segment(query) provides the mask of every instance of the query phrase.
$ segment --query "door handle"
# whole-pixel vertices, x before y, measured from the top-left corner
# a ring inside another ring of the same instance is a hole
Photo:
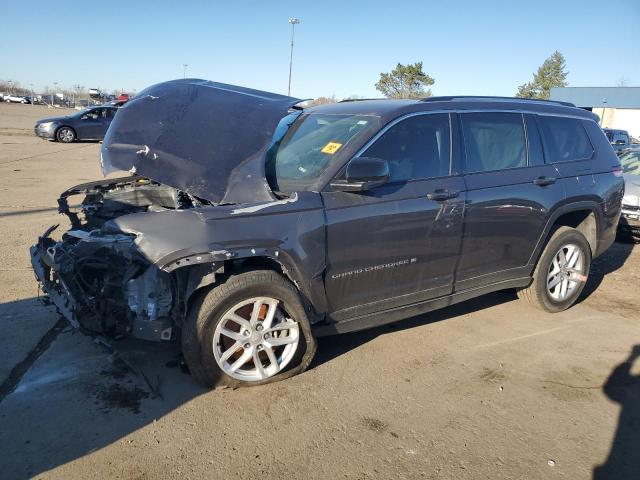
[[[541,176],[532,181],[534,182],[533,183],[538,186],[547,186],[555,183],[556,182],[556,178],[551,177],[547,177]]]
[[[434,191],[427,194],[427,199],[434,201],[442,201],[454,198],[459,195],[459,191],[451,191],[443,189],[438,189]]]

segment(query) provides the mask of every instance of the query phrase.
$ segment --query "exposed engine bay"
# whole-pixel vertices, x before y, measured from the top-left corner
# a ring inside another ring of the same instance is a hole
[[[140,338],[152,340],[169,340],[172,336],[172,327],[184,313],[173,277],[150,263],[134,246],[135,234],[105,232],[103,228],[106,222],[126,214],[167,210],[179,210],[210,205],[206,200],[199,199],[171,187],[137,176],[81,184],[63,193],[59,199],[59,212],[68,216],[72,228],[63,234],[61,240],[55,241],[50,236],[58,226],[51,227],[31,250],[33,266],[51,300],[71,322],[93,332],[116,335],[131,334]],[[69,200],[78,195],[85,195],[80,205],[70,207]]]

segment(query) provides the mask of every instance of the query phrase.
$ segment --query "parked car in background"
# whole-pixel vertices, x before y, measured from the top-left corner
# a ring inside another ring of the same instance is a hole
[[[625,182],[625,193],[622,203],[622,214],[620,224],[620,228],[629,232],[629,230],[637,232],[640,228],[640,148],[628,148],[620,157],[620,162],[623,169],[623,174]]]
[[[378,100],[343,102],[300,110],[300,99],[192,78],[150,86],[117,114],[101,148],[102,171],[136,171],[133,176],[100,180],[72,187],[58,199],[59,211],[68,215],[72,227],[57,240],[49,236],[55,227],[48,229],[31,249],[32,266],[44,290],[71,323],[102,334],[127,335],[154,341],[180,340],[192,376],[204,385],[255,385],[285,378],[306,369],[316,351],[316,336],[357,331],[417,315],[498,290],[516,288],[520,297],[546,312],[560,312],[575,304],[589,276],[591,260],[606,251],[615,239],[624,187],[620,164],[592,113],[561,102],[501,98],[435,97],[422,100]],[[83,195],[81,208],[72,208],[72,196]]]
[[[8,103],[13,103],[30,104],[32,99],[28,96],[8,95],[7,95],[4,97],[4,101]]]
[[[35,134],[44,139],[68,143],[78,140],[102,140],[117,111],[117,107],[108,105],[88,108],[68,116],[44,118],[38,121],[34,128]]]
[[[631,151],[640,151],[640,144],[631,144],[622,150],[618,152],[616,152],[618,156],[619,157]]]
[[[631,145],[630,135],[629,135],[628,131],[624,130],[604,128],[603,130],[616,153],[620,152]]]

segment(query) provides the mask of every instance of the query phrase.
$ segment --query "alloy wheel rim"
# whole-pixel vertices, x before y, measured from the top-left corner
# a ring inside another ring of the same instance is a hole
[[[60,132],[60,134],[61,140],[64,142],[69,142],[73,139],[73,135],[71,131],[67,129],[65,129]]]
[[[562,302],[571,296],[578,288],[580,283],[585,281],[584,271],[584,254],[581,248],[574,244],[568,244],[561,247],[554,256],[548,271],[547,280],[547,289],[548,293],[553,300],[557,302]]]
[[[270,297],[254,297],[236,304],[226,312],[218,323],[213,338],[213,351],[216,362],[223,372],[235,379],[246,381],[260,381],[275,376],[288,365],[296,353],[300,338],[299,325],[286,311],[281,301]]]

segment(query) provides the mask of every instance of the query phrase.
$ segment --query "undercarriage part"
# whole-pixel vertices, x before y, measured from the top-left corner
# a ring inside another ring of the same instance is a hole
[[[172,285],[169,275],[154,266],[150,266],[140,275],[127,281],[126,292],[128,308],[134,316],[132,324],[132,332],[134,336],[149,340],[170,340],[172,332],[170,317],[173,302]]]
[[[87,183],[76,186],[63,193],[58,200],[59,212],[68,216],[73,228],[82,228],[88,230],[100,228],[104,222],[123,215],[139,212],[182,209],[191,208],[211,204],[205,200],[199,199],[172,187],[138,176],[134,176],[125,177]],[[69,205],[68,198],[82,193],[85,197],[80,205],[73,207]]]
[[[150,340],[169,340],[172,336],[173,285],[170,275],[152,266],[135,248],[133,235],[121,234],[104,235],[98,231],[71,230],[63,234],[62,240],[57,242],[47,236],[41,237],[38,244],[31,249],[34,270],[51,300],[71,323],[96,333],[116,335],[130,333],[137,337]]]

